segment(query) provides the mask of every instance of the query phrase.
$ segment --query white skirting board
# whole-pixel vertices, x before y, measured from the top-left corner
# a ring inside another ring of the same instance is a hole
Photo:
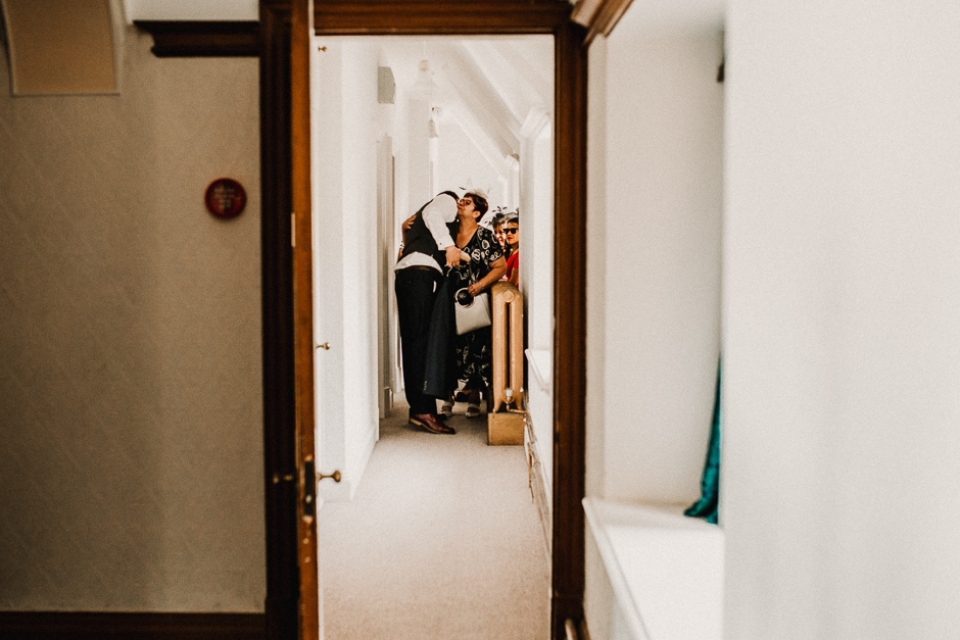
[[[524,352],[531,367],[530,367],[538,384],[543,391],[549,393],[552,387],[552,351],[548,349],[533,349],[527,348]]]
[[[323,502],[349,501],[353,499],[375,446],[379,439],[379,424],[370,426],[365,443],[355,467],[351,466],[345,467],[343,478],[340,483],[334,483],[331,479],[318,483],[318,509]],[[319,471],[331,474],[332,470],[324,468]]]
[[[528,469],[528,483],[531,491],[531,495],[539,514],[543,531],[547,557],[551,558],[552,546],[551,488],[547,486],[546,479],[538,450],[538,446],[530,415],[525,414],[525,446]]]
[[[720,527],[682,515],[683,507],[617,503],[586,497],[583,502],[588,525],[593,534],[616,598],[618,608],[626,621],[634,640],[722,640],[724,537]]]

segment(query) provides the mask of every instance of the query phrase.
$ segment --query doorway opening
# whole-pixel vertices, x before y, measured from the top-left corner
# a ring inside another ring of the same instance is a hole
[[[404,500],[417,510],[415,498],[386,487],[407,486],[410,473],[431,476],[437,469],[427,453],[418,472],[416,451],[398,460],[403,443],[422,441],[422,433],[406,424],[393,278],[404,219],[440,191],[486,193],[490,208],[479,224],[489,229],[496,213],[518,213],[506,227],[522,226],[518,286],[523,296],[529,376],[518,391],[526,414],[525,442],[511,452],[465,451],[441,438],[429,447],[450,446],[449,455],[488,456],[494,461],[476,477],[489,488],[505,481],[497,473],[512,473],[512,489],[527,497],[526,523],[532,525],[539,556],[529,573],[537,573],[539,560],[548,567],[552,509],[553,429],[552,365],[554,314],[553,280],[554,262],[554,42],[550,35],[522,36],[443,36],[317,37],[312,48],[314,223],[314,334],[318,343],[342,347],[316,352],[315,369],[319,468],[342,470],[342,483],[320,483],[320,548],[335,545],[340,555],[351,557],[357,575],[381,572],[388,578],[386,567],[376,567],[377,556],[398,538]],[[508,529],[478,542],[474,557],[490,554],[486,567],[509,556],[511,539],[531,534]],[[467,404],[457,404],[449,423],[461,431],[455,438],[486,441],[486,414],[467,420],[462,413]],[[367,599],[384,608],[404,602],[405,589],[390,589],[384,602],[375,583],[351,601],[354,613]],[[549,577],[544,571],[527,597],[538,604],[545,632],[549,625]],[[388,506],[401,512],[381,518],[357,515],[379,498],[368,495],[374,486],[394,497]],[[474,576],[457,572],[459,584],[481,586],[483,570]],[[326,575],[341,576],[337,590],[364,583],[344,579],[340,563]],[[485,514],[494,521],[511,508],[504,505]],[[340,620],[334,605],[325,605],[327,620]],[[507,595],[491,586],[487,595],[492,602]],[[431,516],[463,521],[463,517],[434,512]],[[502,471],[508,455],[516,459],[510,471]],[[409,549],[410,557],[424,559],[423,550]],[[357,508],[346,510],[339,503],[355,500]],[[453,555],[444,563],[465,565]],[[324,518],[333,518],[338,524],[328,529]],[[338,591],[337,603],[351,599]],[[463,463],[460,480],[470,477]]]

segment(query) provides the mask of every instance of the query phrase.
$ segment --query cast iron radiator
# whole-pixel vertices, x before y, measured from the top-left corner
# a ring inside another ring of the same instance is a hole
[[[524,388],[523,371],[524,344],[523,327],[523,296],[515,286],[507,282],[501,281],[492,286],[492,322],[493,332],[492,349],[493,383],[491,412],[495,413],[505,407],[516,409],[523,409],[522,389]]]

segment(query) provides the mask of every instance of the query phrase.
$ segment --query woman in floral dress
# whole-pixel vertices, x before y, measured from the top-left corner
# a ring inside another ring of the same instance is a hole
[[[502,278],[506,270],[506,263],[500,243],[489,229],[479,226],[478,221],[487,212],[488,204],[484,194],[473,192],[465,194],[458,204],[459,231],[455,240],[458,247],[470,256],[470,261],[451,270],[450,275],[453,292],[465,287],[471,295],[477,296]],[[480,390],[489,390],[492,382],[492,330],[489,326],[455,337],[455,354],[457,378],[464,383],[464,388],[470,390],[466,415],[470,417],[480,416]]]

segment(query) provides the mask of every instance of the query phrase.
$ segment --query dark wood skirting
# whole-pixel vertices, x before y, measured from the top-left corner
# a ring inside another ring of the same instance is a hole
[[[253,21],[134,21],[135,26],[151,34],[154,40],[154,45],[151,50],[157,57],[255,57],[259,55],[259,22]]]
[[[4,640],[97,640],[103,638],[118,640],[263,640],[265,631],[265,616],[261,614],[195,613],[122,613],[100,612],[0,612],[0,637]]]

